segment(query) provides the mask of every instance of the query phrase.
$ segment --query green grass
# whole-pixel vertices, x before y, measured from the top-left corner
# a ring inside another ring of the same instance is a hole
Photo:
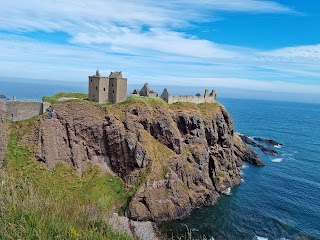
[[[130,239],[128,236],[115,232],[104,221],[106,213],[111,213],[115,211],[126,202],[128,197],[122,180],[107,173],[102,173],[98,166],[88,165],[80,176],[70,165],[60,163],[53,169],[48,169],[43,163],[34,161],[32,150],[27,146],[20,144],[22,137],[30,128],[36,119],[32,119],[21,123],[12,123],[8,143],[4,168],[0,172],[0,239]]]
[[[43,102],[50,102],[52,104],[57,103],[61,103],[61,102],[57,100],[60,98],[76,98],[78,99],[73,99],[67,100],[72,102],[76,101],[80,101],[84,99],[88,98],[88,94],[83,93],[69,92],[59,92],[61,93],[57,93],[49,97],[50,96],[44,96],[42,99]]]
[[[129,96],[125,101],[120,103],[120,105],[129,105],[133,103],[137,103],[141,102],[145,103],[150,104],[153,106],[155,106],[167,104],[163,99],[159,98],[153,98],[138,96]]]
[[[130,239],[129,237],[113,230],[100,218],[93,218],[80,209],[77,201],[73,202],[68,198],[65,199],[60,196],[53,193],[44,195],[40,193],[38,188],[26,178],[14,176],[0,170],[0,239],[89,239]]]

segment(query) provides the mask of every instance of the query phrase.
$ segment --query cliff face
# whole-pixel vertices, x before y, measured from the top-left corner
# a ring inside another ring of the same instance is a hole
[[[88,103],[67,103],[56,105],[52,119],[41,118],[29,139],[34,141],[36,159],[45,162],[48,167],[52,167],[58,162],[65,162],[71,164],[80,172],[88,162],[98,165],[102,168],[120,176],[134,193],[128,204],[127,214],[131,219],[138,220],[165,221],[186,217],[194,207],[213,205],[216,202],[220,194],[228,188],[240,183],[241,179],[239,168],[244,160],[257,165],[263,165],[258,155],[245,145],[235,132],[233,122],[224,107],[218,104],[179,104],[169,105],[161,101],[149,99],[103,107]]]

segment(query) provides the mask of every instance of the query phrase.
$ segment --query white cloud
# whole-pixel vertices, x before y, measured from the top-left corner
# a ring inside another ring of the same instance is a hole
[[[281,60],[292,60],[301,62],[310,61],[319,61],[320,59],[320,44],[316,44],[318,45],[308,45],[304,46],[288,47],[279,49],[263,53],[261,54],[268,56],[281,58]]]
[[[230,52],[222,46],[184,33],[183,29],[194,22],[213,20],[219,11],[249,12],[256,13],[285,13],[294,12],[294,10],[274,2],[257,0],[202,0],[198,1],[190,0],[155,1],[151,0],[130,1],[126,0],[79,0],[75,1],[57,0],[48,0],[44,1],[36,0],[14,0],[3,2],[0,11],[0,30],[16,31],[20,32],[43,31],[51,32],[58,31],[69,33],[74,44],[104,44],[105,49],[136,54],[136,47],[139,50],[152,51],[206,58],[233,58],[235,53]]]
[[[182,33],[160,29],[151,29],[147,32],[140,32],[138,33],[129,29],[122,29],[115,32],[101,33],[103,32],[95,33],[82,33],[76,34],[72,41],[74,43],[91,45],[92,44],[108,44],[112,47],[116,48],[119,52],[129,52],[134,53],[138,50],[150,51],[154,51],[162,53],[167,53],[185,56],[191,56],[201,58],[231,58],[238,55],[234,52],[229,51],[222,46],[206,40],[195,39]]]
[[[186,33],[186,29],[196,22],[215,21],[220,11],[228,11],[257,14],[262,13],[275,13],[296,14],[295,10],[273,1],[249,0],[183,0],[161,1],[142,0],[138,1],[122,0],[72,0],[68,1],[64,0],[14,0],[2,2],[0,12],[0,30],[5,30],[12,33],[0,34],[0,72],[4,75],[15,77],[20,76],[46,79],[83,80],[97,68],[104,69],[104,72],[120,69],[137,84],[149,80],[154,83],[177,84],[208,84],[226,87],[267,90],[296,91],[301,88],[307,91],[318,91],[318,88],[284,82],[301,77],[311,80],[319,76],[319,45],[286,48],[265,52],[254,49],[218,44]],[[70,35],[69,43],[55,44],[20,36],[34,31],[42,31],[54,33],[60,31]]]
[[[219,11],[248,12],[246,13],[294,13],[294,10],[272,1],[250,0],[179,0],[163,1],[143,0],[137,1],[131,0],[72,0],[68,1],[64,0],[48,0],[44,1],[36,0],[13,0],[1,2],[0,17],[1,28],[9,30],[39,30],[50,31],[59,30],[74,33],[75,30],[87,30],[89,27],[96,30],[108,28],[113,25],[118,25],[127,26],[131,28],[139,28],[143,25],[155,27],[170,27],[188,25],[191,20],[203,21],[208,17],[212,19],[212,15]]]
[[[214,0],[179,0],[175,1],[182,4],[189,4],[203,8],[203,6],[211,10],[230,11],[238,12],[255,13],[297,13],[296,11],[290,8],[275,2],[270,1],[252,0],[218,0],[220,1]]]

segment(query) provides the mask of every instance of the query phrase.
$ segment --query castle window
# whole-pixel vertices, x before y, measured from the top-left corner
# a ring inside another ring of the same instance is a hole
[[[113,93],[115,93],[114,90]]]
[[[91,81],[92,83],[92,78]]]
[[[98,89],[97,85],[96,87],[96,91]]]
[[[107,91],[105,89],[104,87],[104,91]]]
[[[93,97],[94,99],[94,94]]]

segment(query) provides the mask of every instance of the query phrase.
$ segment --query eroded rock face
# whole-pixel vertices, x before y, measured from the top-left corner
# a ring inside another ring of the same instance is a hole
[[[138,190],[130,200],[127,214],[132,219],[142,221],[167,221],[185,217],[196,207],[212,205],[216,202],[222,192],[228,188],[240,183],[241,179],[239,168],[244,160],[257,165],[263,165],[258,155],[249,148],[234,131],[233,121],[224,108],[217,104],[204,104],[196,105],[192,104],[170,105],[164,103],[152,104],[140,101],[129,104],[122,104],[110,106],[104,108],[88,103],[68,103],[56,105],[52,119],[43,119],[38,122],[39,129],[37,159],[46,163],[48,167],[52,167],[58,162],[64,162],[72,164],[80,173],[88,162],[98,165],[104,170],[108,170],[121,177],[129,187],[135,186]]]

